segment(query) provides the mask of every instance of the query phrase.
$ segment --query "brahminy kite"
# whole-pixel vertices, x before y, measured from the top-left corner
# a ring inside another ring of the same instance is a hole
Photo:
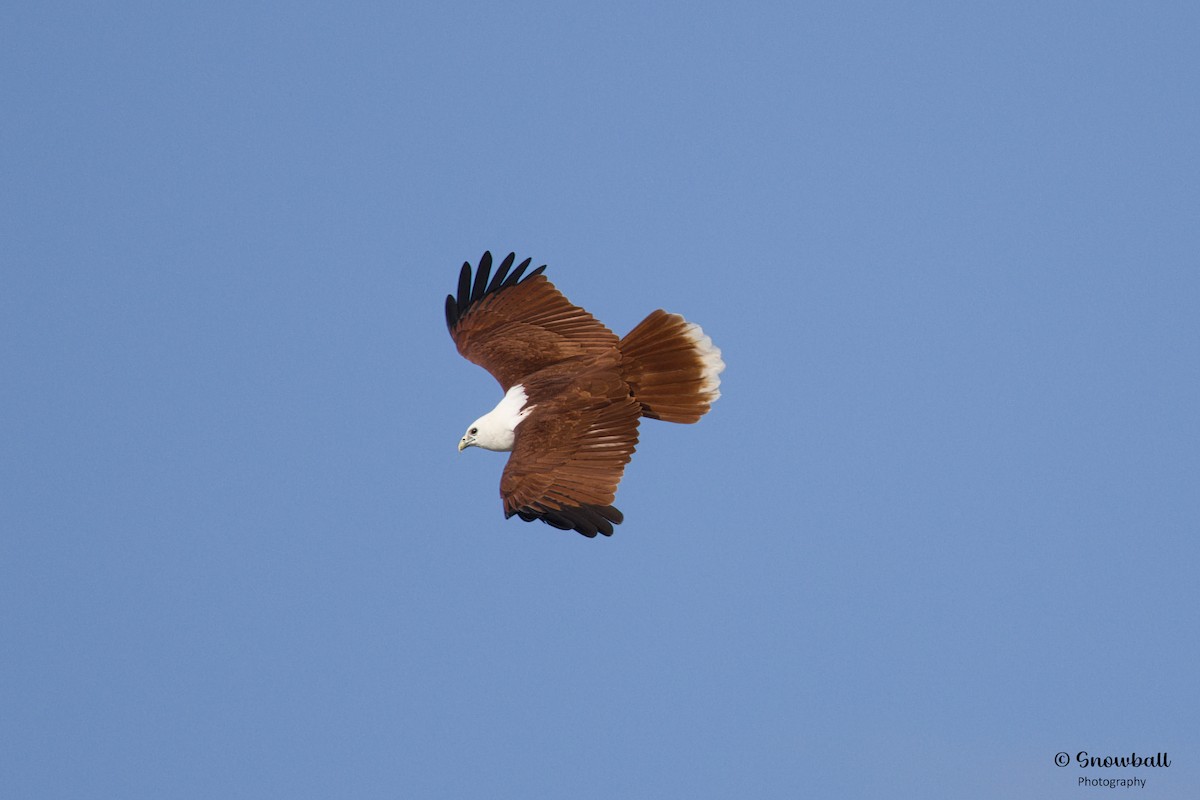
[[[595,537],[598,532],[610,537],[624,515],[612,505],[618,483],[637,443],[640,417],[680,423],[696,423],[720,395],[721,352],[698,325],[660,309],[651,313],[621,339],[582,308],[572,305],[543,274],[545,264],[522,278],[532,259],[526,259],[510,273],[516,255],[510,253],[491,277],[492,256],[485,251],[473,277],[470,262],[462,264],[456,296],[446,296],[446,322],[460,355],[487,370],[499,383],[505,395],[494,409],[472,423],[458,444],[459,452],[470,446],[511,452],[499,486],[506,518],[514,516]]]

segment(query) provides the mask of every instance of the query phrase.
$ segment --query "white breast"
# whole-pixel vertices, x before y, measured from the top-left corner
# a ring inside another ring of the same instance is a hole
[[[514,445],[516,427],[531,413],[535,406],[531,405],[527,406],[527,396],[522,385],[518,384],[511,387],[494,409],[476,421],[475,426],[478,430],[476,437],[476,445],[482,448],[495,451],[511,451]]]

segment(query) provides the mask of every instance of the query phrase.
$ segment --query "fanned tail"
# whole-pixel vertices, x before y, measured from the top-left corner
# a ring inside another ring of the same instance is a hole
[[[686,321],[682,316],[659,309],[651,313],[622,339],[619,346],[622,356],[622,374],[642,408],[642,416],[670,422],[693,423],[701,418],[720,395],[720,374],[725,368],[720,351],[698,325]]]

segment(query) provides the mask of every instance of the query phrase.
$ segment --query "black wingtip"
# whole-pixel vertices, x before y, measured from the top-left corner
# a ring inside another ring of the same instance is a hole
[[[550,509],[540,506],[535,508],[526,506],[505,514],[506,518],[515,515],[527,523],[537,520],[561,530],[573,530],[589,538],[593,538],[599,534],[606,536],[612,536],[614,532],[613,526],[621,524],[624,518],[622,513],[613,506],[586,505],[559,509]]]
[[[490,275],[492,261],[492,257],[490,251],[485,251],[481,257],[479,264],[476,270],[475,280],[471,290],[471,297],[476,300],[484,295]]]
[[[471,293],[471,266],[469,262],[464,262],[460,271],[457,289],[457,304],[461,315],[470,301]]]
[[[510,253],[503,261],[493,276],[491,281],[485,289],[484,294],[496,291],[499,287],[503,285],[508,272],[515,258],[515,253]]]
[[[460,270],[456,295],[447,296],[446,309],[446,319],[448,328],[452,333],[460,320],[468,314],[471,308],[485,297],[540,274],[547,268],[543,265],[524,276],[525,269],[531,264],[531,259],[525,259],[512,273],[508,272],[515,260],[515,253],[509,253],[503,260],[494,275],[490,274],[493,261],[491,252],[486,250],[482,255],[473,276],[471,262],[465,262]]]

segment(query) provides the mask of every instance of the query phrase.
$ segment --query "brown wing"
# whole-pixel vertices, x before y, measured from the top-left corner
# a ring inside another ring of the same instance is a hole
[[[470,263],[464,263],[460,275],[457,296],[446,296],[446,324],[459,352],[470,361],[484,368],[497,379],[505,391],[531,373],[567,358],[584,355],[596,355],[616,350],[618,343],[616,335],[584,310],[572,304],[541,274],[545,266],[537,268],[522,280],[522,275],[531,262],[528,258],[509,274],[516,255],[509,254],[488,282],[492,260],[490,252],[484,252],[472,281]]]
[[[539,519],[557,528],[577,531],[588,537],[613,534],[612,525],[621,523],[624,515],[611,505],[624,469],[636,447],[640,404],[631,396],[627,385],[615,370],[598,370],[588,373],[552,399],[539,404],[517,428],[514,449],[505,468],[500,485],[506,517],[517,515],[526,521]]]

